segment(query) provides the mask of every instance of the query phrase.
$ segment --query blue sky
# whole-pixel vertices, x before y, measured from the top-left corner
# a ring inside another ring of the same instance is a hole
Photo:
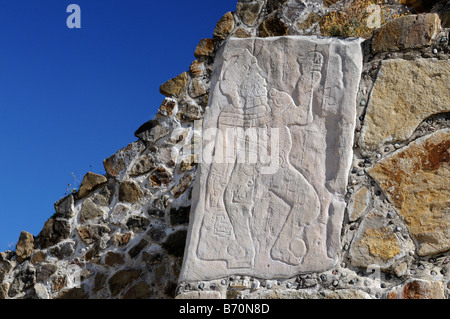
[[[187,70],[194,59],[193,53],[200,39],[211,37],[216,23],[227,11],[235,11],[237,0],[174,0],[170,1],[138,0],[0,0],[0,166],[2,170],[0,188],[0,251],[14,248],[21,231],[25,230],[37,236],[46,221],[54,212],[53,203],[65,195],[68,184],[74,184],[73,173],[80,182],[87,171],[104,174],[102,161],[135,140],[134,132],[140,125],[154,117],[164,97],[159,92],[159,86],[167,80]],[[69,14],[66,10],[71,3],[81,7],[81,29],[69,29],[65,23]]]

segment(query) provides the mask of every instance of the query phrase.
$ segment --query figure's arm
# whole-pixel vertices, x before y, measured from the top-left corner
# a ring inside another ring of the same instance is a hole
[[[290,95],[272,88],[269,92],[269,97],[271,102],[272,110],[277,118],[282,118],[284,124],[289,125],[305,125],[309,124],[312,119],[312,113],[303,105],[297,106]],[[309,112],[311,114],[309,117]]]

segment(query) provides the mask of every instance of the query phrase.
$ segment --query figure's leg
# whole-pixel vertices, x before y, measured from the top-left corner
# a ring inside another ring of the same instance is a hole
[[[277,189],[277,195],[291,205],[291,209],[285,223],[270,253],[274,259],[279,260],[291,265],[298,265],[303,257],[307,252],[308,247],[303,239],[304,235],[304,227],[314,221],[320,213],[320,204],[317,194],[314,189],[299,172],[290,167],[282,170],[280,178],[274,179],[274,183],[283,183],[283,185],[273,185],[273,189]]]
[[[230,243],[227,251],[235,259],[229,260],[228,265],[231,268],[248,268],[252,266],[254,255],[254,246],[249,225],[252,212],[253,202],[254,178],[253,174],[246,174],[247,168],[242,167],[246,164],[236,164],[235,168],[233,172],[228,186],[225,191],[225,207],[229,217],[233,230],[236,239]]]

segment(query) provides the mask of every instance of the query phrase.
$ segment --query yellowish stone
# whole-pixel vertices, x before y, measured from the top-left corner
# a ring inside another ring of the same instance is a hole
[[[384,60],[372,91],[359,144],[364,151],[375,151],[386,143],[406,141],[410,138],[416,128],[423,120],[432,115],[450,111],[450,92],[449,88],[450,78],[450,62],[446,60],[424,59],[418,59],[414,61],[409,61],[400,59]]]
[[[418,254],[422,256],[444,252],[450,249],[450,150],[450,130],[446,129],[414,141],[406,148],[396,152],[378,163],[372,168],[367,170],[368,174],[374,178],[403,217],[407,225],[418,244]]]

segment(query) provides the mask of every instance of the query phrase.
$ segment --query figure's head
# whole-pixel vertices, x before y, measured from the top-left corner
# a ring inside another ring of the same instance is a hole
[[[245,98],[258,97],[267,96],[267,85],[266,81],[260,74],[257,70],[257,68],[251,68],[247,74],[244,78],[239,88],[239,92],[241,96]]]

